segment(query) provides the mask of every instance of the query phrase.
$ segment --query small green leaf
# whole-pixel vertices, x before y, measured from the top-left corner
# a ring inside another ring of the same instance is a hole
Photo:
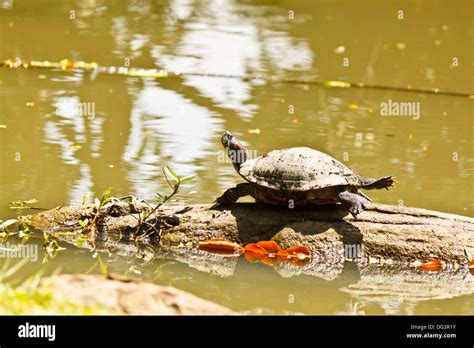
[[[167,165],[164,169],[164,174],[172,178],[174,181],[179,182],[180,182],[180,179],[178,175],[174,173],[170,167],[168,166]]]
[[[83,203],[81,204],[85,205],[87,203],[89,196],[88,194],[84,195],[83,196]]]
[[[22,227],[24,232],[27,233],[31,233],[31,230],[27,224],[28,223],[22,222],[21,224],[21,228]]]
[[[106,189],[103,193],[104,196],[107,196],[111,194],[112,190],[113,189],[110,188]]]
[[[180,182],[183,183],[189,181],[190,181],[195,178],[195,175],[189,175],[191,176],[187,176],[180,179]]]
[[[77,242],[76,246],[78,247],[76,248],[82,248],[83,244],[85,240],[84,238],[80,238]]]
[[[86,219],[84,220],[80,220],[79,223],[84,229],[85,225],[86,227],[87,225],[89,221],[90,220]]]

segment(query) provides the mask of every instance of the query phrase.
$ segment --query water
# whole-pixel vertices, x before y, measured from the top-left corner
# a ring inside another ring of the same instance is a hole
[[[399,204],[473,216],[473,145],[472,98],[384,89],[325,88],[319,85],[270,82],[264,79],[223,78],[183,75],[177,78],[150,79],[76,71],[70,73],[56,69],[0,69],[0,185],[0,218],[5,219],[16,216],[7,203],[17,200],[38,199],[37,206],[46,208],[80,202],[87,192],[91,197],[111,186],[115,195],[131,194],[150,199],[168,190],[160,168],[169,164],[179,175],[197,175],[170,204],[208,203],[240,179],[229,163],[221,163],[220,135],[228,128],[258,155],[277,148],[306,145],[327,152],[365,177],[394,175],[399,183],[391,192],[369,192],[376,203]],[[4,0],[0,2],[0,59],[53,60],[69,58],[111,66],[154,68],[194,73],[273,77],[278,79],[337,80],[384,86],[427,89],[472,94],[472,45],[473,31],[469,1],[376,2],[250,1],[225,0],[205,1],[26,1]],[[362,300],[343,291],[344,283],[323,281],[311,276],[282,277],[270,267],[239,261],[233,276],[221,277],[200,272],[173,259],[144,266],[139,276],[163,284],[169,284],[241,311],[253,313],[296,313],[329,314],[350,312],[427,314],[470,313],[473,307],[473,295],[395,304]],[[64,271],[83,272],[96,262],[87,251],[70,248],[44,266],[51,270],[61,265]],[[420,115],[381,116],[381,103],[419,103]],[[131,267],[131,260],[110,258],[109,265],[117,272],[124,272]],[[94,106],[94,115],[79,115],[72,105]],[[39,261],[26,267],[20,277],[40,269]],[[291,293],[297,300],[289,303]]]

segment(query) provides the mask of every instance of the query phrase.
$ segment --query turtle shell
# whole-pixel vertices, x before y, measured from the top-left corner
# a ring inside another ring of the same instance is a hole
[[[300,191],[306,191],[333,186],[344,185],[351,185],[358,186],[362,183],[360,177],[344,165],[330,156],[317,150],[305,147],[295,147],[286,149],[274,150],[263,156],[245,161],[240,167],[239,174],[248,181],[263,186],[279,190]]]

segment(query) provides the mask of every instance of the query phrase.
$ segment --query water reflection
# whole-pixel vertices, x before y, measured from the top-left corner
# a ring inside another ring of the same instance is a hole
[[[252,18],[238,14],[239,6],[233,1],[229,0],[224,3],[211,1],[199,8],[199,12],[185,23],[179,38],[176,39],[175,48],[172,54],[164,54],[161,46],[155,46],[152,52],[157,64],[168,70],[175,71],[243,76],[247,76],[263,71],[278,74],[293,70],[309,70],[312,65],[312,53],[307,44],[303,40],[297,41],[287,33],[260,27],[259,23]],[[252,117],[258,110],[258,105],[251,103],[253,87],[249,80],[237,79],[220,79],[191,76],[184,76],[184,84],[194,87],[203,95],[211,99],[215,105],[232,110],[242,117]]]
[[[134,183],[134,191],[144,196],[154,189],[158,192],[158,187],[154,186],[153,182],[157,177],[162,175],[160,169],[166,162],[182,175],[191,175],[201,168],[201,159],[209,154],[209,141],[220,127],[220,120],[209,110],[193,103],[177,92],[161,88],[153,81],[145,81],[144,87],[137,94],[131,112],[131,124],[130,133],[124,153],[124,160],[129,162],[130,168],[128,176],[130,181]],[[143,182],[148,182],[148,186],[143,186]]]
[[[474,212],[473,191],[472,100],[438,95],[423,96],[412,92],[362,89],[331,89],[310,85],[275,83],[264,79],[216,78],[188,75],[157,80],[103,75],[75,72],[1,69],[0,78],[0,162],[0,219],[12,217],[8,201],[37,198],[43,208],[82,201],[82,195],[112,186],[115,193],[149,197],[163,190],[161,168],[169,163],[180,175],[197,174],[197,178],[187,185],[178,198],[190,203],[208,203],[240,179],[230,164],[217,162],[222,130],[231,129],[252,150],[262,154],[281,147],[309,146],[329,153],[364,176],[394,175],[399,183],[395,191],[370,193],[375,202],[408,205],[473,216]],[[300,1],[252,2],[242,0],[208,1],[181,0],[71,1],[52,2],[0,0],[1,59],[13,58],[57,60],[68,57],[114,66],[127,66],[244,76],[250,75],[304,79],[317,76],[325,80],[350,80],[389,86],[430,87],[472,93],[472,67],[467,62],[471,61],[472,22],[458,13],[469,2],[460,1],[458,7],[446,2],[421,1],[406,9],[418,14],[420,21],[398,21],[392,17],[398,9],[367,0],[361,3]],[[238,261],[227,269],[226,278],[203,272],[202,264],[189,265],[176,260],[162,260],[150,265],[136,265],[144,278],[171,284],[242,311],[291,313],[433,313],[431,306],[397,301],[395,291],[377,302],[360,295],[355,279],[342,277],[342,283],[329,283],[337,278],[326,279],[304,274],[283,279],[282,271]],[[421,104],[421,119],[380,117],[380,104],[388,100],[415,101]],[[423,300],[447,312],[472,308],[472,295],[455,294],[453,299],[434,297]],[[90,254],[75,250],[78,259],[57,258],[70,271],[83,271],[90,266]],[[74,108],[56,111],[58,104],[95,103],[95,116],[79,115]],[[109,260],[118,273],[130,268],[131,260]],[[303,300],[289,305],[287,297],[290,291]],[[452,55],[459,57],[460,66],[453,66]],[[350,66],[341,65],[345,56],[350,57]],[[293,21],[288,16],[290,8],[296,13]],[[429,277],[422,284],[431,284]]]

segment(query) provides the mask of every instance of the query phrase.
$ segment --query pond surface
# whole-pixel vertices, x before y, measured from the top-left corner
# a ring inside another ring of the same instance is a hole
[[[277,148],[307,146],[327,152],[365,177],[395,176],[398,182],[396,189],[369,193],[375,202],[404,205],[474,216],[473,183],[473,98],[473,52],[472,2],[468,1],[301,1],[185,0],[72,1],[0,0],[0,60],[12,59],[60,61],[65,58],[104,65],[182,71],[182,76],[157,79],[54,69],[0,69],[0,219],[7,220],[17,213],[9,208],[9,201],[37,199],[36,206],[44,208],[80,203],[87,193],[91,198],[112,186],[114,196],[133,194],[150,200],[168,191],[161,169],[168,164],[180,175],[197,175],[193,181],[186,183],[172,204],[210,203],[225,190],[241,180],[229,163],[223,163],[220,136],[228,128],[246,144],[249,150],[260,155]],[[134,268],[133,274],[161,284],[169,284],[243,312],[273,314],[296,313],[319,314],[353,313],[378,314],[473,314],[474,295],[424,301],[372,302],[351,297],[340,282],[325,282],[309,276],[282,277],[270,267],[239,261],[232,276],[224,277],[201,272],[175,260],[158,260],[146,266]],[[85,272],[97,262],[88,251],[70,248],[42,267],[41,259],[28,265],[18,274],[19,279],[46,267],[49,273],[60,265],[63,272]],[[330,88],[315,83],[288,83],[283,80],[316,81],[337,80],[391,88]],[[123,274],[136,262],[118,257],[106,257],[110,269]],[[414,106],[403,116],[384,115],[384,107],[402,104]],[[417,92],[413,89],[439,90],[437,94]],[[87,106],[86,115],[80,113],[76,105]]]

